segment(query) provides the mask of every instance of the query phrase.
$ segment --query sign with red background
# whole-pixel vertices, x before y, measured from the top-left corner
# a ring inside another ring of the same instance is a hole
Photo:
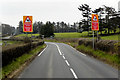
[[[33,16],[23,16],[23,32],[33,32],[32,17]]]
[[[99,30],[99,26],[98,15],[96,14],[92,14],[92,21],[91,26],[92,24],[92,30],[98,31]]]

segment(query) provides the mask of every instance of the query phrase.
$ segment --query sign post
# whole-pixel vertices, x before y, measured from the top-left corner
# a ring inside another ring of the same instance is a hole
[[[99,26],[98,15],[96,14],[92,14],[92,20],[91,18],[92,22],[91,25],[92,25],[93,37],[93,50],[94,48],[94,31],[99,31]]]
[[[32,21],[33,23],[32,16],[23,16],[23,32],[25,32],[26,34],[26,38],[28,34],[27,35],[27,32],[31,32],[31,44],[32,42],[32,38],[33,26]],[[32,47],[32,46],[31,45],[31,47]]]

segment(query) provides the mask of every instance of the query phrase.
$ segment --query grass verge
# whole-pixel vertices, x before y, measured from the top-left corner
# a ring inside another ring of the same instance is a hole
[[[28,53],[22,55],[21,57],[17,58],[15,59],[17,60],[12,61],[12,63],[2,68],[2,78],[6,78],[7,77],[13,72],[17,69],[19,69],[22,64],[23,64],[28,60],[30,60],[30,58],[36,55],[44,48],[45,48],[46,45],[44,44],[45,45],[41,45],[32,50]]]
[[[92,47],[83,45],[80,45],[76,47],[76,49],[82,52],[94,57],[107,63],[118,69],[118,66],[120,66],[120,62],[119,57],[117,54],[112,54],[106,53],[100,50],[94,50]]]

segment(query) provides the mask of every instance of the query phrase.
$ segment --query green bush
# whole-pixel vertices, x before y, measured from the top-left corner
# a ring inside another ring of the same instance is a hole
[[[95,41],[95,49],[101,50],[104,51],[113,53],[117,53],[116,49],[114,48],[116,48],[115,45],[117,42],[118,41],[108,40],[100,40],[96,42],[96,39]],[[83,38],[79,39],[79,40],[78,44],[80,45],[84,44],[86,46],[91,46],[92,48],[93,44],[93,40],[92,39],[88,39]]]
[[[82,38],[80,38],[78,44],[80,45],[84,44],[86,46],[92,46],[93,44],[93,43],[92,39]]]
[[[25,42],[23,43],[30,43],[32,41],[31,38],[27,37],[25,37],[23,41]]]
[[[31,43],[33,44],[29,43],[22,45],[12,48],[11,48],[7,50],[2,51],[2,66],[4,66],[8,64],[13,60],[14,60],[18,57],[22,56],[23,54],[28,52],[29,51],[33,48],[38,47],[36,46],[41,45],[45,43],[43,42],[35,42]]]
[[[112,65],[117,67],[118,69],[118,67],[120,64],[119,65],[120,61],[119,56],[116,54],[106,54],[106,52],[100,50],[96,50],[92,49],[92,47],[91,46],[87,46],[86,48],[86,46],[82,44],[82,45],[77,46],[77,50],[81,51],[82,52],[92,56],[96,58],[104,61]]]
[[[114,44],[118,42],[111,40],[101,40],[96,43],[96,48],[97,48],[104,51],[115,53],[116,52],[115,47],[115,45]]]
[[[115,49],[118,53],[118,54],[120,58],[120,42],[114,44],[115,48]]]

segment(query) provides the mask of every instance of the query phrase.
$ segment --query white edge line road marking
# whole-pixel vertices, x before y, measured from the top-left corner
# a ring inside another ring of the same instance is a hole
[[[79,53],[85,56],[86,56],[86,55],[80,52],[71,46],[70,47],[75,50]]]
[[[85,56],[86,56],[86,55],[78,51],[79,53]]]
[[[37,56],[39,56],[45,51],[48,46],[47,44],[47,47]]]
[[[40,53],[40,54],[37,55],[40,56],[41,56],[41,54],[45,51],[48,46],[48,44],[45,49],[41,52]],[[18,78],[21,78],[22,74],[20,74]]]
[[[63,54],[63,59],[65,59],[65,56]]]
[[[70,69],[72,73],[76,80],[77,79],[79,78],[77,76],[71,67]]]
[[[69,67],[70,65],[66,59],[65,62],[66,62]]]

